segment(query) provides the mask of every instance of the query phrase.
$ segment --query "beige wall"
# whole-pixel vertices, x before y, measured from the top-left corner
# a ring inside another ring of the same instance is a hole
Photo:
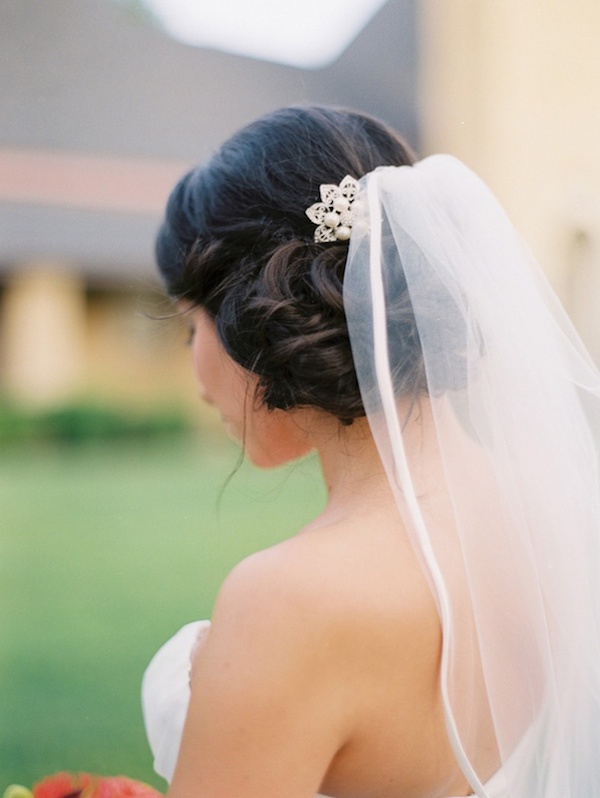
[[[159,289],[143,291],[126,290],[120,285],[91,288],[65,264],[53,263],[22,264],[3,287],[0,305],[0,362],[1,394],[29,406],[46,407],[79,400],[105,401],[110,404],[127,404],[140,408],[188,405],[195,415],[199,407],[189,350],[185,346],[184,322],[174,315],[172,306]]]
[[[600,356],[600,324],[597,320],[600,297],[600,2],[593,0],[421,0],[420,29],[422,53],[420,97],[424,152],[448,151],[463,159],[491,185],[538,258],[596,356]]]
[[[6,283],[2,296],[1,333],[3,390],[8,396],[31,405],[46,405],[62,402],[80,389],[84,362],[85,298],[79,277],[61,269],[60,265],[35,263],[26,265]]]
[[[189,351],[185,346],[185,332],[183,322],[174,315],[172,305],[157,288],[155,292],[139,293],[110,290],[92,290],[87,293],[86,359],[85,384],[89,394],[149,407],[172,402],[178,404],[195,402],[196,395]]]

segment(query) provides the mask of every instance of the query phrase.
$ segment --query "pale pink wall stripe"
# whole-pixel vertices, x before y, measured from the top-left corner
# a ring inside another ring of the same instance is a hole
[[[156,161],[62,152],[0,148],[0,202],[57,206],[81,209],[151,215],[161,215],[169,193],[176,181],[190,165],[182,162]]]

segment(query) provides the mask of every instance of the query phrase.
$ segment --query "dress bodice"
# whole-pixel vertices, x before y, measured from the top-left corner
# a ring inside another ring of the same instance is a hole
[[[142,684],[142,704],[146,731],[154,759],[154,770],[169,782],[172,778],[179,750],[190,694],[190,676],[191,654],[200,633],[210,627],[210,621],[205,620],[190,623],[181,628],[172,638],[167,641],[152,659],[145,672]],[[506,782],[502,771],[498,771],[485,785],[488,798],[503,798],[506,794]],[[327,796],[316,796],[316,798],[327,798]]]

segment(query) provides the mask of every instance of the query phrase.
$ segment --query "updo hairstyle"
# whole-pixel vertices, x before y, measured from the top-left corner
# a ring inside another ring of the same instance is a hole
[[[357,179],[381,165],[411,165],[415,158],[404,141],[385,124],[365,114],[343,109],[313,106],[284,108],[254,121],[227,141],[206,164],[189,172],[172,191],[157,242],[157,261],[170,296],[204,308],[215,321],[217,333],[226,351],[238,364],[259,377],[260,400],[269,408],[316,407],[328,412],[347,425],[364,413],[353,364],[342,299],[342,286],[349,243],[314,243],[314,226],[304,211],[320,199],[320,183],[339,183],[347,173]],[[405,317],[406,331],[405,378],[417,390],[423,367],[411,309],[407,307]]]

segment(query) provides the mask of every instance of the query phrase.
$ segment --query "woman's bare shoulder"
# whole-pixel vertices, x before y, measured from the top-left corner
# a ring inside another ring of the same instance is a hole
[[[315,795],[332,759],[353,732],[346,696],[336,676],[334,663],[339,657],[331,652],[334,625],[330,611],[319,615],[319,568],[309,568],[304,546],[282,544],[244,559],[228,576],[217,598],[210,633],[194,661],[190,707],[172,795],[205,794],[262,796],[279,794],[283,782],[289,795]]]
[[[423,705],[421,681],[432,682],[431,673],[425,672],[423,652],[427,625],[417,580],[403,559],[409,550],[402,544],[387,543],[387,533],[353,521],[313,525],[292,539],[245,559],[228,575],[216,602],[211,631],[194,664],[191,703],[173,795],[186,795],[199,784],[211,795],[217,783],[223,794],[276,795],[282,782],[289,786],[288,795],[314,795],[327,778],[350,783],[351,777],[339,757],[340,751],[358,750],[367,769],[376,760],[375,751],[361,743],[368,728],[387,730],[391,723],[396,736],[409,732]],[[373,742],[376,750],[381,742],[377,735]],[[395,728],[402,716],[403,729]]]
[[[242,624],[257,634],[271,635],[278,630],[289,645],[291,636],[298,636],[303,644],[310,642],[317,644],[335,629],[336,639],[342,639],[345,628],[351,636],[359,624],[394,623],[401,634],[403,623],[411,627],[422,622],[423,614],[431,612],[432,604],[428,588],[403,530],[379,528],[376,520],[354,518],[309,526],[297,535],[275,546],[252,555],[233,569],[222,587],[215,608],[214,622],[217,626],[226,620],[228,624]]]

